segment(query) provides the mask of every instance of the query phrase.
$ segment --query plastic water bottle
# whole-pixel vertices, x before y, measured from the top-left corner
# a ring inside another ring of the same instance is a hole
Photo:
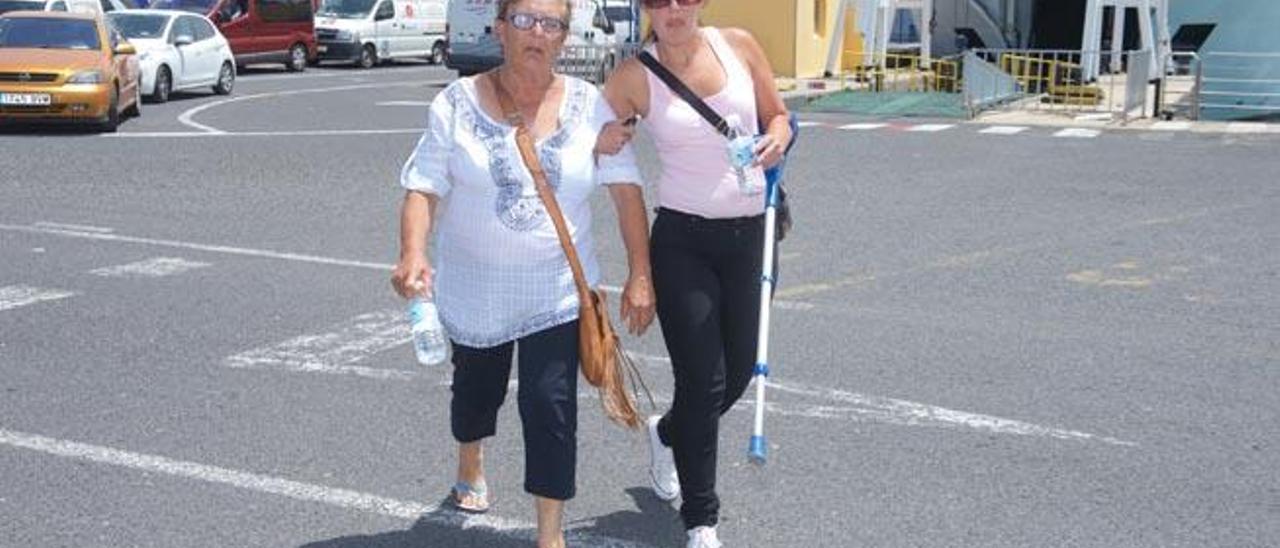
[[[729,160],[737,176],[740,191],[745,195],[756,195],[762,193],[764,189],[763,182],[757,177],[750,177],[747,170],[756,160],[755,148],[758,142],[759,138],[752,133],[746,131],[742,128],[740,118],[735,114],[731,114],[724,119],[730,128],[730,141],[728,146]]]
[[[444,329],[439,319],[437,308],[431,298],[419,296],[412,299],[409,309],[409,315],[414,347],[417,359],[422,365],[437,365],[442,363],[446,360],[448,351],[448,340]]]

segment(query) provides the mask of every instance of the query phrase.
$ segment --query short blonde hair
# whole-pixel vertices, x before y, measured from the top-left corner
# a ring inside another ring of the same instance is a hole
[[[499,0],[498,4],[497,19],[501,20],[505,20],[512,6],[521,1],[522,0]],[[565,0],[566,14],[566,22],[571,21],[575,0]]]

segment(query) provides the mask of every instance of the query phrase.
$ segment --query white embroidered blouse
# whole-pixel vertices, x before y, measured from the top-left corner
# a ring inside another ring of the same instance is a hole
[[[480,107],[474,78],[461,78],[450,85],[431,102],[426,130],[401,172],[402,187],[434,194],[442,199],[433,222],[436,232],[432,255],[435,301],[451,340],[477,349],[492,347],[578,318],[578,301],[572,274],[554,229],[515,144],[514,128],[491,117]],[[590,195],[603,184],[640,184],[640,175],[630,146],[617,155],[595,158],[593,151],[600,128],[617,117],[599,91],[587,82],[566,75],[558,129],[537,143],[537,150],[578,251],[589,285],[598,284],[600,273],[592,242]]]

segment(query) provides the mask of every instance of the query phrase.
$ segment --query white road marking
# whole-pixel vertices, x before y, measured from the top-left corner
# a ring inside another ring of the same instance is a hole
[[[1095,138],[1102,134],[1100,130],[1081,128],[1065,128],[1053,134],[1054,137],[1063,138]]]
[[[1151,130],[1164,131],[1184,131],[1192,129],[1192,124],[1187,121],[1156,121],[1151,126]]]
[[[802,128],[824,126],[828,124],[822,122],[812,121],[799,121],[797,125]]]
[[[109,233],[114,232],[113,228],[101,227],[86,225],[60,223],[43,221],[34,223],[34,226],[45,228],[61,229],[85,232]]]
[[[0,287],[0,311],[15,309],[20,307],[43,302],[63,299],[75,296],[75,292],[51,289],[45,289],[22,285],[14,285],[10,286]]]
[[[1091,113],[1089,114],[1085,114],[1077,115],[1074,119],[1077,121],[1108,121],[1113,119],[1113,114],[1109,113]]]
[[[286,131],[260,131],[234,132],[220,131],[215,133],[209,132],[148,132],[101,134],[100,138],[119,139],[160,138],[164,139],[177,138],[217,138],[240,137],[318,137],[341,136],[396,135],[417,135],[423,132],[424,128],[397,128],[393,129],[345,130],[308,130]]]
[[[423,107],[428,107],[432,103],[425,101],[388,101],[376,103],[377,106],[390,107],[400,106]]]
[[[335,488],[193,462],[58,439],[4,429],[0,429],[0,444],[60,457],[234,487],[239,489],[411,521],[422,521],[437,525],[464,529],[483,528],[510,539],[529,541],[535,540],[536,525],[490,515],[478,516],[446,511],[435,505],[399,500],[352,490]],[[582,531],[571,531],[566,535],[574,545],[598,546],[620,548],[639,548],[646,545]]]
[[[1014,135],[1019,134],[1029,129],[1028,127],[1022,126],[992,126],[978,132],[983,134],[1004,135]]]
[[[163,277],[178,274],[192,270],[210,266],[209,263],[190,261],[180,258],[160,257],[116,266],[99,268],[89,271],[90,274],[107,277]]]
[[[851,406],[813,405],[793,405],[766,401],[766,411],[778,415],[812,418],[878,422],[908,426],[926,426],[950,428],[965,428],[995,433],[1083,441],[1097,441],[1113,445],[1136,446],[1135,443],[1078,431],[1053,428],[1015,420],[961,411],[903,400],[861,394],[823,387],[814,387],[793,383],[780,383],[770,379],[766,386],[782,392],[840,403],[855,404]],[[672,360],[666,356],[628,352],[634,360],[662,365],[669,369]],[[735,405],[735,409],[754,410],[754,400],[748,396]],[[754,394],[750,388],[746,394]]]
[[[1272,131],[1271,124],[1256,122],[1231,122],[1227,124],[1226,133],[1243,134],[1248,134],[1267,133]],[[1280,131],[1279,128],[1274,131]]]
[[[84,239],[130,243],[203,251],[217,253],[258,257],[337,266],[344,266],[389,271],[393,269],[395,265],[338,259],[311,255],[217,245],[136,237],[114,234],[103,234],[27,226],[0,224],[0,231],[8,231],[45,234]]]
[[[395,81],[330,87],[270,92],[238,96],[208,103],[191,108],[181,114],[177,120],[182,124],[202,132],[211,133],[225,133],[223,130],[196,122],[192,119],[195,115],[210,109],[232,103],[260,99],[310,94],[324,93],[374,88],[407,87],[438,85],[446,82],[421,81],[405,82],[393,82]]]
[[[405,312],[397,309],[360,315],[321,334],[300,336],[272,346],[248,351],[227,358],[223,363],[232,368],[279,369],[291,372],[310,372],[332,374],[347,374],[380,379],[409,380],[419,375],[413,371],[360,367],[355,364],[377,353],[408,344],[412,337]],[[404,361],[414,363],[411,352],[405,351]]]
[[[880,123],[854,123],[837,127],[841,130],[852,131],[864,131],[880,129],[888,126],[888,124]]]
[[[956,126],[953,124],[918,124],[910,127],[907,131],[912,132],[938,132],[947,130]]]

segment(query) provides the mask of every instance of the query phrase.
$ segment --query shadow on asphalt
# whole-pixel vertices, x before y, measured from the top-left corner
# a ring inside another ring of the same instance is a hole
[[[525,548],[532,546],[533,531],[527,531],[527,539],[515,538],[509,533],[481,527],[461,528],[467,516],[442,507],[424,516],[408,529],[371,535],[354,535],[304,544],[300,548]],[[620,539],[655,546],[680,546],[686,541],[678,513],[671,505],[656,498],[649,489],[636,487],[625,491],[636,502],[636,510],[619,511],[602,517],[582,520],[595,525],[575,527],[573,523],[568,524],[570,533],[583,533]],[[570,546],[575,545],[570,537]]]

